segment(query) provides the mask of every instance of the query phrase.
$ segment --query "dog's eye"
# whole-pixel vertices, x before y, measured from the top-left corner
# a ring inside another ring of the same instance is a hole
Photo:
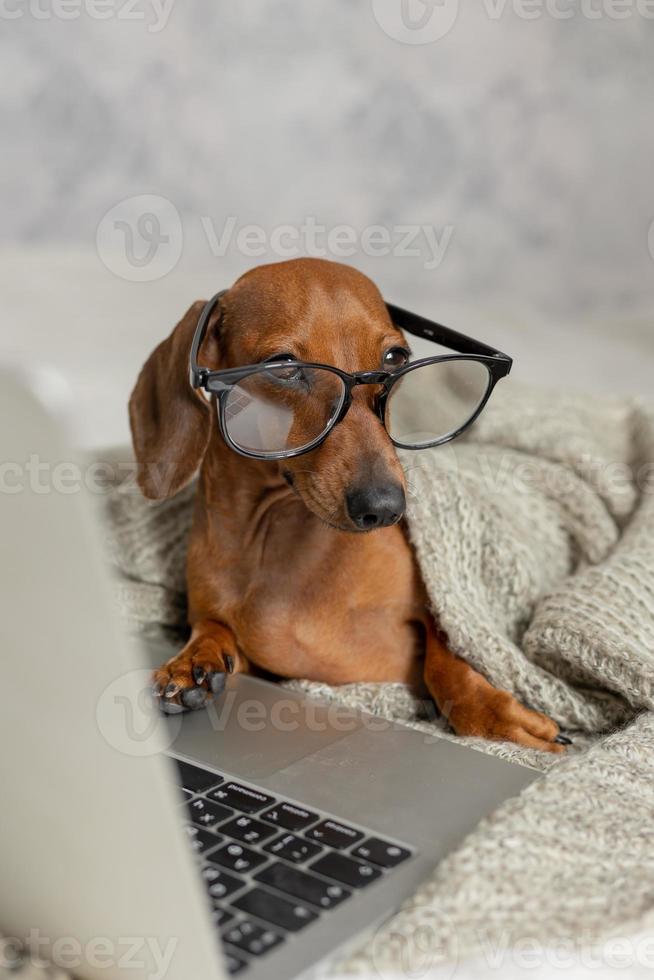
[[[409,359],[409,353],[405,348],[396,347],[388,349],[384,354],[382,361],[384,367],[391,369],[399,368],[405,365]]]
[[[281,354],[276,354],[266,359],[266,363],[277,365],[296,360],[290,353],[279,353]],[[276,370],[274,373],[275,377],[279,379],[290,379],[298,369],[294,367],[292,368],[289,367],[288,372]]]
[[[290,384],[294,384],[305,381],[305,373],[302,368],[295,366],[289,366],[288,370],[276,370],[271,373],[275,380],[281,383]],[[267,363],[278,365],[282,364],[286,361],[295,361],[293,355],[286,353],[282,353],[274,355],[267,359]]]
[[[295,367],[290,367],[285,371],[280,371],[276,372],[276,376],[279,381],[282,381],[287,384],[297,384],[295,383],[305,382],[305,373],[301,368]]]
[[[279,353],[270,356],[266,359],[266,363],[278,363],[286,361],[292,361],[297,359],[290,353]]]

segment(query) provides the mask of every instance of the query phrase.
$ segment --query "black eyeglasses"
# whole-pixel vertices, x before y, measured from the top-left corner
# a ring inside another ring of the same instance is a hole
[[[388,303],[390,318],[399,329],[457,352],[403,363],[395,369],[348,373],[330,365],[280,358],[236,368],[213,371],[198,365],[197,358],[212,312],[226,291],[221,291],[206,304],[198,320],[190,352],[190,384],[216,397],[219,426],[224,440],[236,453],[256,459],[275,460],[297,456],[315,450],[349,411],[355,386],[376,385],[374,408],[396,447],[412,450],[439,446],[461,435],[481,414],[497,382],[511,371],[512,359],[507,355],[467,336]]]

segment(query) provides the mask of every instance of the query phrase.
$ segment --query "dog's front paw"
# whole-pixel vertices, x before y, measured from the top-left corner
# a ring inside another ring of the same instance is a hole
[[[508,692],[491,688],[486,694],[465,705],[451,711],[449,719],[457,734],[481,737],[492,740],[510,741],[523,746],[553,753],[563,753],[570,740],[560,735],[558,725],[544,714],[525,707]]]
[[[206,706],[207,702],[222,692],[226,682],[226,676],[242,668],[241,659],[231,632],[226,630],[218,635],[203,635],[191,640],[181,652],[153,673],[153,694],[159,699],[162,710],[168,714],[178,713],[187,710],[198,710]]]

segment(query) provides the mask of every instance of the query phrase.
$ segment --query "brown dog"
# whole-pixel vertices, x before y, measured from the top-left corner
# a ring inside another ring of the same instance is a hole
[[[356,388],[349,413],[320,446],[305,455],[277,462],[248,459],[236,454],[222,439],[213,407],[188,384],[189,347],[204,303],[196,302],[145,363],[130,399],[130,417],[141,489],[147,498],[160,499],[178,492],[200,470],[187,568],[191,638],[178,655],[155,672],[155,689],[167,706],[200,707],[223,686],[225,672],[262,670],[284,678],[300,677],[336,685],[354,682],[406,682],[418,692],[426,689],[458,734],[508,740],[550,752],[564,752],[554,721],[519,704],[508,692],[498,690],[468,664],[448,650],[429,611],[419,570],[399,519],[404,509],[404,475],[393,444],[372,407],[372,386]],[[282,351],[302,360],[330,364],[350,372],[379,370],[386,351],[407,346],[402,333],[393,325],[379,291],[367,277],[346,266],[311,258],[259,267],[242,276],[222,298],[201,347],[201,363],[214,370],[261,362]],[[361,533],[358,511],[362,505],[377,526],[373,533]]]

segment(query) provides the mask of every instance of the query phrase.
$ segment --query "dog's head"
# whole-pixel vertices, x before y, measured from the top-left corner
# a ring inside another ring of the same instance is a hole
[[[314,259],[301,259],[256,268],[241,277],[222,298],[211,319],[200,353],[199,363],[213,370],[257,363],[285,355],[298,360],[328,364],[349,372],[385,370],[402,365],[409,353],[404,335],[392,322],[379,290],[366,276],[345,265]],[[397,522],[406,508],[404,476],[394,447],[375,409],[376,385],[354,387],[350,409],[321,445],[306,454],[274,462],[261,462],[256,465],[277,468],[312,512],[328,523],[343,530],[370,530]],[[221,439],[213,409],[200,392],[191,388],[188,377],[188,358],[193,334],[204,303],[194,303],[169,337],[158,346],[143,367],[130,399],[130,420],[138,467],[138,482],[145,496],[156,500],[174,494],[189,482],[201,463],[211,439]]]

